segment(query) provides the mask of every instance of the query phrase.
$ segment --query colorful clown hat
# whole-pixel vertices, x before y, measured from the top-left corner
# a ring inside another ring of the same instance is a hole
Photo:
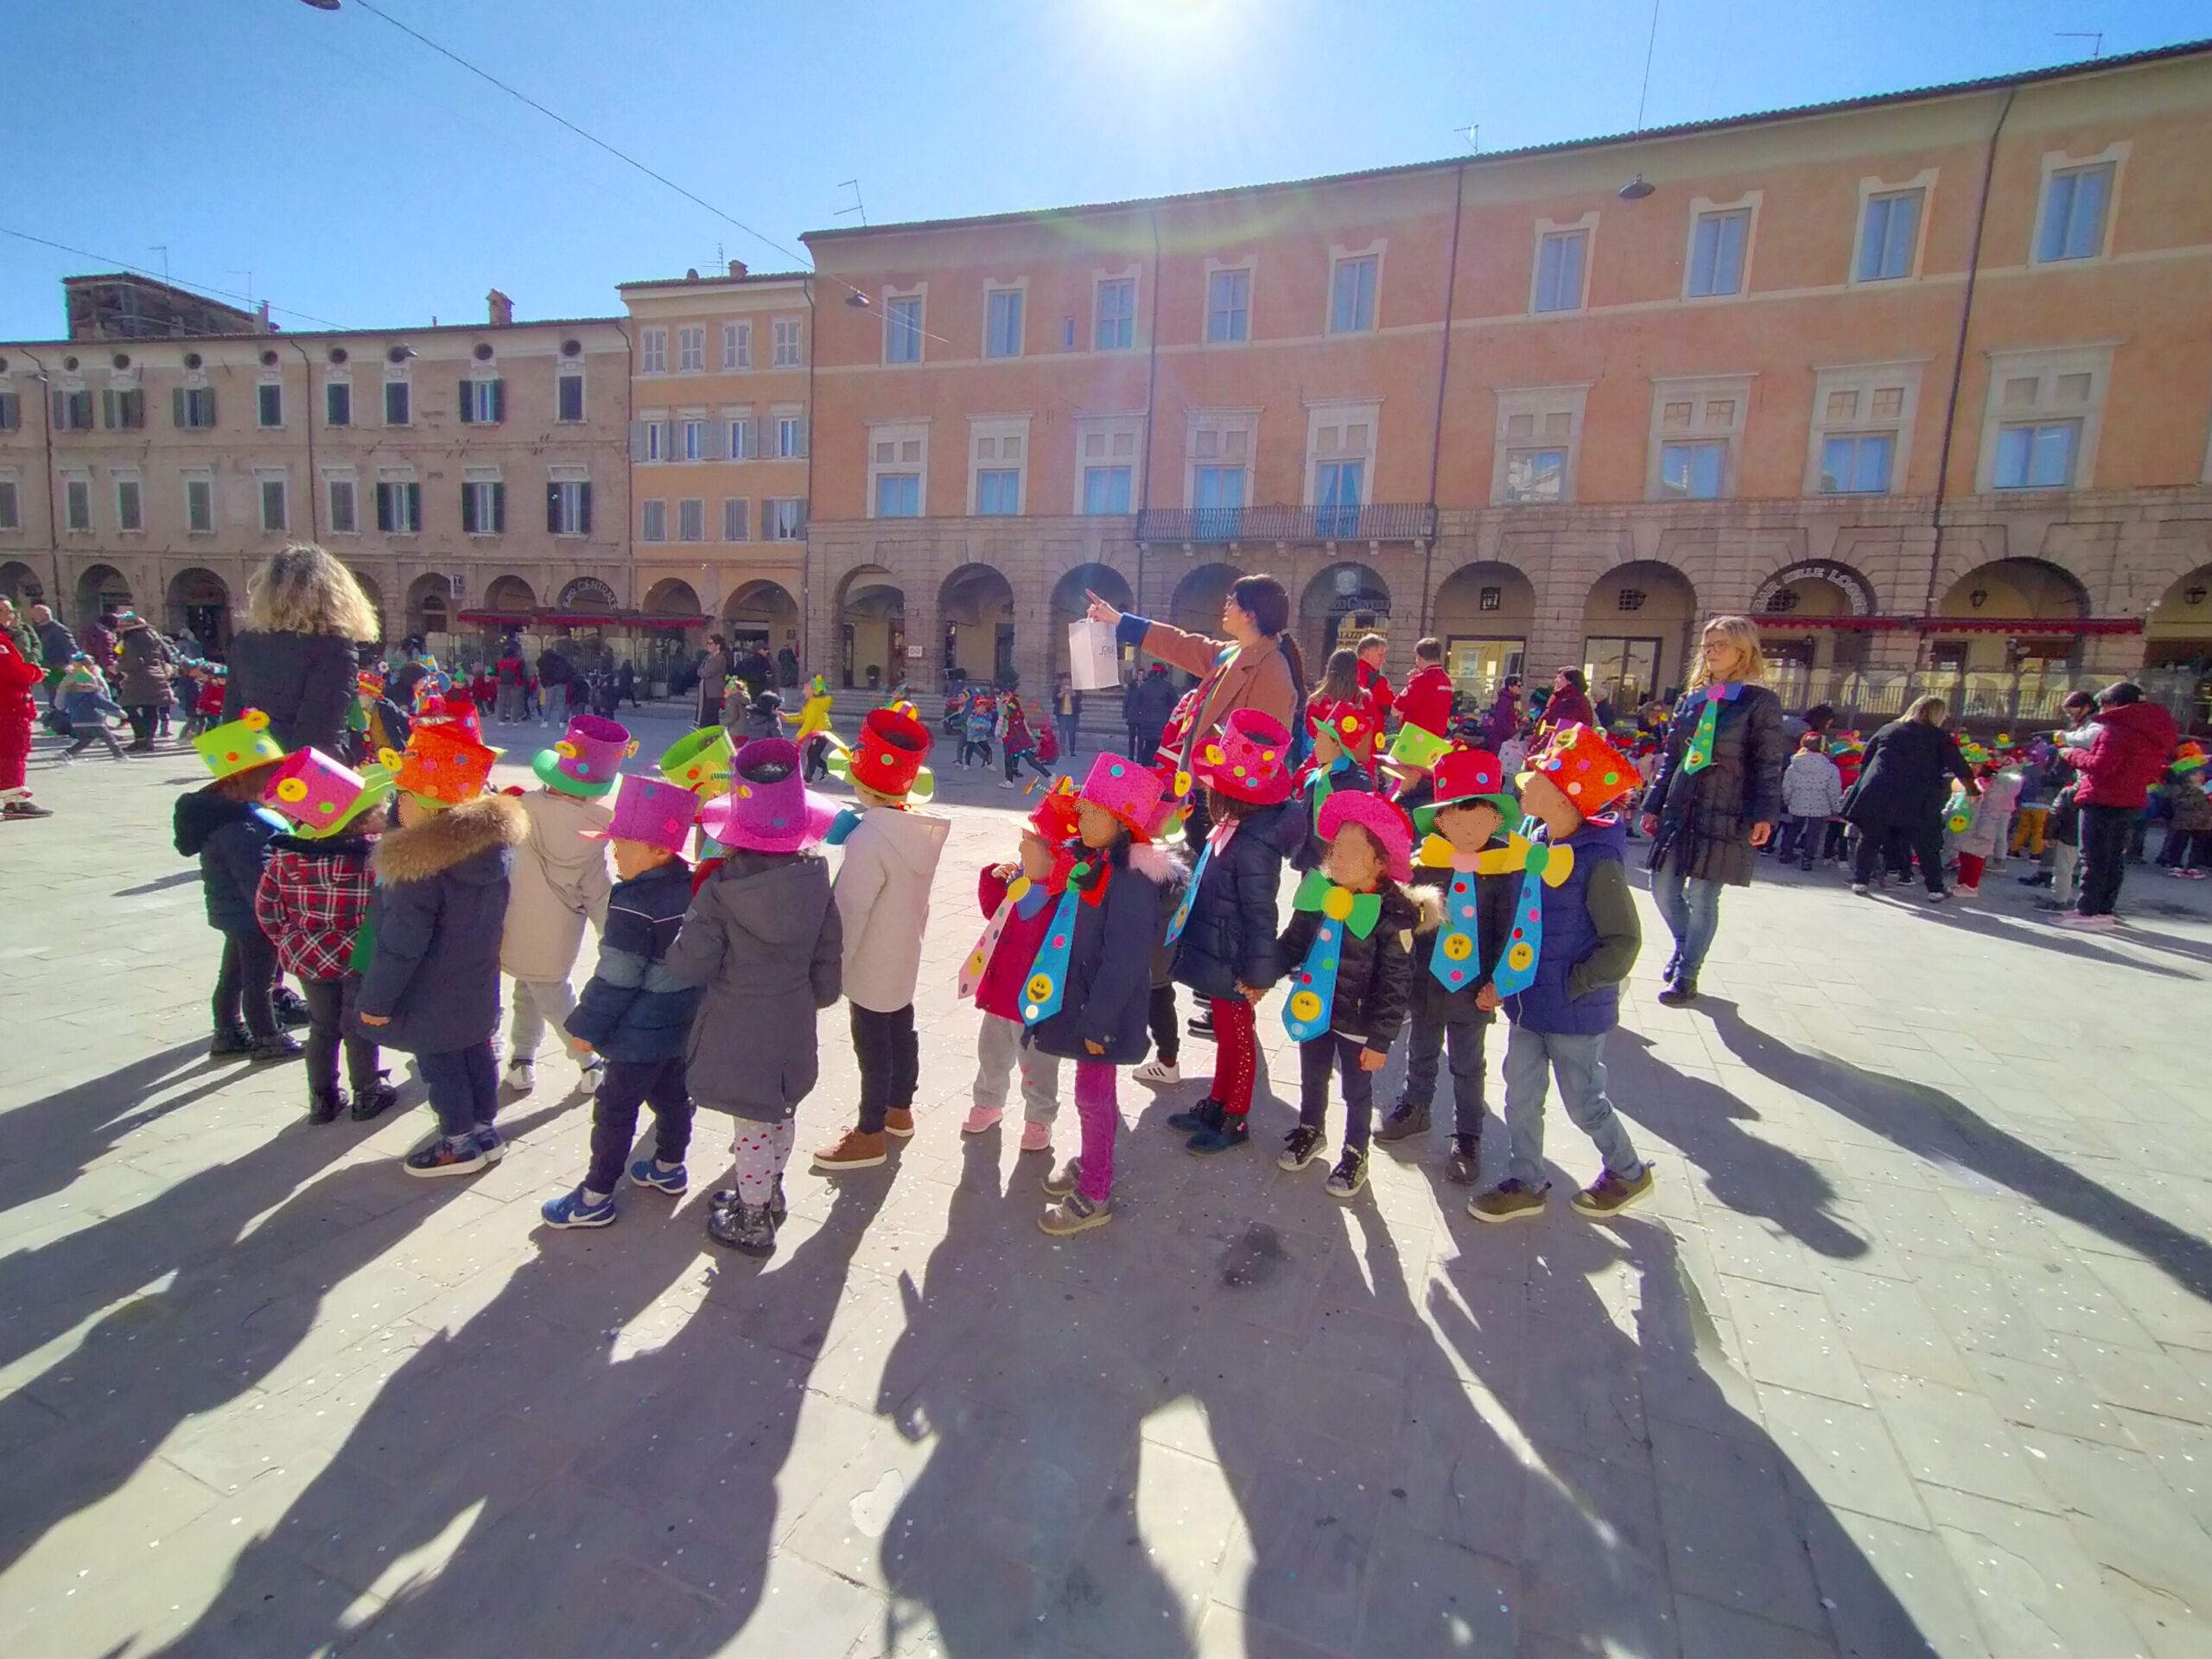
[[[1558,728],[1548,742],[1531,758],[1531,770],[1520,779],[1524,795],[1529,776],[1541,776],[1554,785],[1586,817],[1597,816],[1637,787],[1641,779],[1633,764],[1599,734],[1579,723]]]
[[[1408,770],[1426,771],[1433,768],[1451,747],[1449,740],[1412,722],[1402,724],[1389,751],[1390,758]]]
[[[853,783],[896,800],[913,794],[926,799],[930,791],[925,761],[934,740],[910,704],[899,703],[870,711],[863,720],[857,745],[841,766],[833,760],[832,769],[849,777]]]
[[[1124,825],[1136,840],[1149,842],[1160,819],[1160,807],[1168,790],[1160,775],[1127,757],[1105,751],[1096,758],[1079,791],[1079,798],[1108,811]]]
[[[1258,805],[1272,805],[1287,798],[1292,786],[1289,768],[1290,734],[1281,723],[1258,709],[1245,708],[1233,710],[1225,720],[1218,737],[1202,745],[1192,772],[1197,782],[1235,800]]]
[[[621,763],[636,747],[626,728],[612,720],[588,715],[572,716],[563,739],[551,748],[537,753],[531,769],[543,783],[556,791],[586,798],[601,798],[614,789]]]
[[[659,759],[658,766],[664,779],[696,794],[703,791],[717,791],[728,786],[733,753],[727,729],[718,724],[695,730],[672,745]]]
[[[410,731],[408,745],[401,757],[395,781],[397,789],[436,805],[455,805],[481,794],[500,752],[474,741],[457,721],[417,722]]]
[[[1518,816],[1518,803],[1505,786],[1502,764],[1497,755],[1480,748],[1456,747],[1438,760],[1433,773],[1433,801],[1414,809],[1413,820],[1421,835],[1433,834],[1437,811],[1452,805],[1490,804],[1509,823]]]
[[[236,719],[229,721],[193,738],[194,747],[219,780],[284,758],[284,751],[269,730],[269,716],[262,710],[249,708]]]
[[[380,700],[385,695],[387,683],[384,677],[372,671],[364,671],[357,675],[356,692]]]
[[[746,744],[734,757],[730,791],[699,808],[699,822],[705,834],[725,847],[774,854],[793,853],[823,838],[838,812],[835,804],[805,790],[800,773],[801,757],[796,744],[780,737],[758,739]]]
[[[302,837],[324,838],[336,836],[365,811],[382,802],[394,786],[391,768],[378,762],[358,772],[311,746],[288,756],[270,780],[263,796],[264,803],[292,822]]]
[[[1370,757],[1381,731],[1381,725],[1367,701],[1327,701],[1316,698],[1309,702],[1307,711],[1317,736],[1325,730],[1344,751],[1363,760]]]
[[[1322,807],[1316,828],[1323,841],[1332,840],[1345,824],[1358,824],[1375,836],[1385,853],[1388,875],[1394,880],[1402,882],[1410,879],[1414,835],[1413,824],[1402,809],[1382,796],[1362,791],[1338,790],[1332,793]]]
[[[2187,773],[2202,769],[2207,763],[2207,753],[2202,744],[2193,740],[2182,741],[2177,747],[2170,766],[2176,772]]]
[[[622,840],[641,842],[683,855],[699,807],[696,797],[685,787],[636,775],[621,777],[610,826],[602,830],[588,830],[579,832],[585,838],[602,841]]]

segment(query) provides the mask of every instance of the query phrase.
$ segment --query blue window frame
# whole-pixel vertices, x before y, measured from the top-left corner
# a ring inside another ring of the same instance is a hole
[[[1700,215],[1694,235],[1688,296],[1694,297],[1733,295],[1742,290],[1744,258],[1751,214],[1748,208]]]
[[[1316,467],[1316,532],[1326,536],[1351,536],[1357,533],[1363,481],[1363,461],[1322,461]]]
[[[2110,162],[2099,165],[2054,172],[2048,183],[2037,257],[2039,263],[2092,257],[2102,252],[2113,168]]]
[[[1999,489],[2060,489],[2072,486],[2081,434],[2081,422],[2075,420],[2009,424],[1999,429],[1993,482]]]
[[[1664,444],[1661,452],[1661,483],[1663,495],[1683,499],[1717,499],[1722,495],[1727,450],[1726,441],[1702,441]]]
[[[1900,279],[1910,276],[1922,207],[1922,192],[1916,190],[1869,197],[1866,204],[1856,277],[1861,283]]]

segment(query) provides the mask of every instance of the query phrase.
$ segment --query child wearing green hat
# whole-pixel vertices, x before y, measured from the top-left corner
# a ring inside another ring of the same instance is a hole
[[[179,854],[199,860],[208,922],[225,939],[213,998],[211,1056],[244,1055],[255,1062],[289,1059],[300,1054],[302,1046],[280,1027],[274,995],[278,970],[276,951],[256,915],[256,896],[271,841],[284,827],[282,820],[259,804],[264,787],[284,757],[264,712],[250,709],[240,716],[192,740],[213,776],[210,784],[179,798],[174,810],[174,842]]]

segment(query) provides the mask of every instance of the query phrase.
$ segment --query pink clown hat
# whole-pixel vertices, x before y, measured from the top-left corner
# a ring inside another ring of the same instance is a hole
[[[796,745],[784,738],[761,738],[747,743],[733,758],[730,791],[699,808],[699,824],[709,837],[727,847],[773,854],[794,852],[823,839],[837,813],[836,804],[806,790],[800,776],[801,756]]]
[[[359,773],[313,747],[296,751],[286,758],[264,790],[264,803],[292,822],[302,836],[313,837],[335,835],[390,792],[393,780],[392,772],[385,764],[373,764]]]
[[[1125,825],[1138,841],[1149,842],[1161,821],[1160,806],[1168,785],[1160,773],[1125,756],[1109,752],[1097,755],[1078,793],[1079,798],[1105,810]]]
[[[531,766],[539,779],[555,791],[588,798],[599,798],[613,791],[622,761],[636,748],[628,730],[618,722],[596,715],[581,715],[571,718],[563,738],[550,748],[537,753]]]
[[[683,855],[698,809],[696,798],[687,789],[633,773],[622,777],[610,826],[603,830],[585,830],[579,833],[588,839],[634,841]]]
[[[1389,874],[1394,881],[1403,882],[1410,879],[1414,832],[1413,824],[1402,809],[1380,795],[1361,791],[1338,790],[1332,793],[1321,809],[1316,830],[1324,841],[1331,840],[1345,823],[1357,823],[1372,833],[1385,851]]]

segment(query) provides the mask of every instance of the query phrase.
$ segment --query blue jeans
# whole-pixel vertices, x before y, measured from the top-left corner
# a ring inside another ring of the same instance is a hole
[[[1073,715],[1055,715],[1052,718],[1063,757],[1071,761],[1078,754],[1078,718]]]
[[[1510,1028],[1504,1058],[1504,1111],[1510,1141],[1509,1176],[1540,1191],[1547,1185],[1543,1173],[1544,1119],[1549,1075],[1556,1077],[1561,1100],[1569,1117],[1598,1147],[1608,1172],[1632,1180],[1644,1166],[1605,1092],[1605,1075],[1601,1056],[1605,1033],[1571,1035],[1540,1033],[1515,1023]]]
[[[491,1041],[487,1039],[461,1050],[416,1055],[416,1065],[445,1137],[455,1141],[491,1131],[498,1104],[498,1076]]]
[[[1654,899],[1675,941],[1680,957],[1679,976],[1694,982],[1717,931],[1722,883],[1715,880],[1688,878],[1683,872],[1686,854],[1677,850],[1650,874]]]

